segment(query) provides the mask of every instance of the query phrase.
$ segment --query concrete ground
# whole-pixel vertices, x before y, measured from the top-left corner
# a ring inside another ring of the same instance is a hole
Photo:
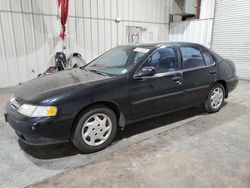
[[[21,187],[33,184],[31,187],[193,187],[250,187],[250,82],[241,81],[238,87],[231,95],[220,112],[215,114],[207,114],[203,112],[198,108],[194,108],[170,114],[128,126],[123,132],[119,132],[116,141],[108,148],[100,152],[89,155],[80,155],[72,144],[66,144],[50,146],[37,147],[33,147],[26,145],[19,141],[11,128],[0,118],[0,187]],[[2,90],[0,96],[0,110],[11,95],[8,91]]]

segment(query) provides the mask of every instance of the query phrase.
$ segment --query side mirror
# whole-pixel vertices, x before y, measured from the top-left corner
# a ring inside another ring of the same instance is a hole
[[[136,79],[146,76],[154,76],[156,74],[156,70],[155,67],[147,66],[149,67],[145,67],[139,71],[134,75],[135,80]]]

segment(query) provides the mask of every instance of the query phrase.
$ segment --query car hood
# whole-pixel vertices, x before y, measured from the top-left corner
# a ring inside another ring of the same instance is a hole
[[[87,84],[93,82],[110,78],[110,77],[102,75],[100,75],[96,73],[88,72],[84,70],[80,69],[71,69],[73,70],[69,70],[63,71],[49,75],[40,77],[24,83],[20,84],[15,90],[15,92],[14,97],[15,97],[17,101],[33,101],[38,99],[39,98],[45,98],[45,96],[51,95],[57,91],[63,92],[63,90],[70,89],[79,85],[80,84]]]

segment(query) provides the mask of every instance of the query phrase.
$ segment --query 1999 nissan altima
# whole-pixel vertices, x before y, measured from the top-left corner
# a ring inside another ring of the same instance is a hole
[[[224,100],[233,89],[237,86],[238,80],[233,62],[223,58],[210,50],[200,45],[191,43],[156,43],[131,46],[123,46],[112,49],[85,66],[78,69],[68,70],[32,80],[18,86],[15,91],[14,96],[7,104],[5,117],[7,121],[15,130],[20,139],[29,144],[40,145],[72,141],[75,146],[81,151],[87,153],[98,151],[108,146],[114,138],[118,127],[123,127],[127,124],[144,119],[196,105],[201,103],[207,112],[212,113],[219,111],[222,106]]]

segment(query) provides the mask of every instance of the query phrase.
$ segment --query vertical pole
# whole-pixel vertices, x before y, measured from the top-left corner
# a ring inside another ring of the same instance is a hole
[[[201,4],[201,0],[196,0],[196,19],[199,19],[200,17],[200,10]]]

